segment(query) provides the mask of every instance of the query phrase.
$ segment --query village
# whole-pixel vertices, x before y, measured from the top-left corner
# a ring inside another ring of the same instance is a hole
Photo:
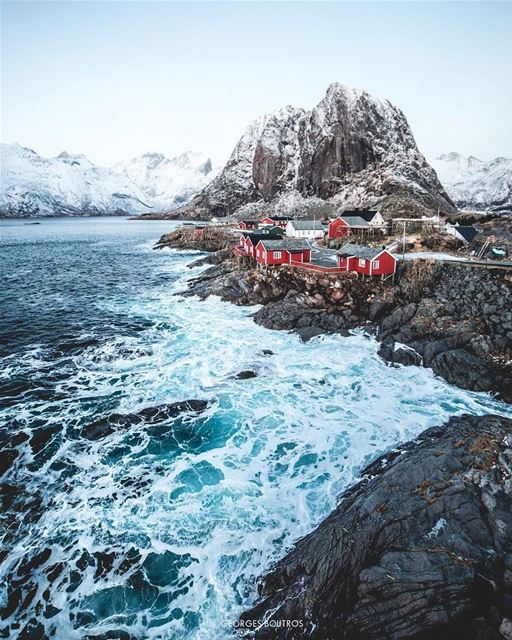
[[[473,225],[452,225],[439,215],[417,219],[395,219],[387,222],[379,211],[369,210],[346,210],[327,220],[298,220],[290,217],[275,215],[264,215],[259,219],[238,220],[233,217],[215,218],[208,224],[194,224],[194,235],[198,240],[209,227],[222,228],[234,239],[233,254],[241,263],[254,266],[263,271],[284,265],[326,273],[337,273],[350,272],[362,277],[379,277],[383,280],[394,280],[399,259],[405,259],[406,231],[412,227],[427,233],[435,233],[447,239],[452,239],[452,245],[463,247],[472,242],[478,232]]]

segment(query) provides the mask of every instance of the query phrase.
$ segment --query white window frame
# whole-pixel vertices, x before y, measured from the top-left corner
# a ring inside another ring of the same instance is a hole
[[[379,269],[380,267],[380,261],[378,260],[374,260],[372,264],[372,269]]]
[[[276,259],[281,259],[282,255],[282,252],[280,251],[274,251],[273,254],[273,258]]]
[[[359,259],[358,262],[358,266],[361,267],[365,267],[366,263],[366,260],[364,259]]]

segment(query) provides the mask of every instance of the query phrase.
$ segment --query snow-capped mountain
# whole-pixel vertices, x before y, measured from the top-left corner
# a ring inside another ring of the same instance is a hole
[[[231,214],[250,215],[262,210],[305,216],[329,208],[341,208],[379,207],[388,217],[398,213],[411,216],[439,210],[450,213],[455,208],[437,178],[436,173],[417,149],[412,133],[403,113],[387,101],[381,101],[362,91],[334,83],[318,105],[310,111],[299,108],[287,107],[262,117],[251,123],[237,145],[222,172],[188,204],[169,215],[203,219]]]
[[[201,153],[187,152],[171,159],[167,158],[162,154],[149,152],[137,157],[127,162],[117,164],[112,168],[121,174],[126,175],[141,191],[145,196],[146,200],[150,202],[154,210],[167,211],[187,202],[197,193],[209,183],[214,176],[211,160]]]
[[[437,157],[432,163],[440,180],[453,201],[459,208],[478,211],[503,212],[512,212],[512,159],[501,157],[496,158],[488,162],[483,161],[473,156],[466,156],[453,152]]]
[[[10,217],[19,216],[23,217],[136,214],[166,211],[186,202],[209,182],[214,175],[210,160],[204,156],[189,152],[172,159],[165,158],[162,154],[147,153],[126,163],[107,168],[94,165],[84,155],[71,155],[65,152],[54,158],[44,158],[32,150],[16,144],[1,144],[0,148],[1,170],[0,199],[0,215]]]

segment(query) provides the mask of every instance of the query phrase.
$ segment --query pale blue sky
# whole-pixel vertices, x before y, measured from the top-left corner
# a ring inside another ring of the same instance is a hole
[[[334,80],[365,89],[381,98],[387,98],[404,110],[420,148],[428,158],[451,149],[489,159],[498,155],[512,156],[512,2],[261,2],[245,3],[139,2],[2,2],[2,141],[27,145],[44,155],[56,155],[62,150],[85,153],[93,162],[108,164],[152,149],[171,155],[189,149],[205,151],[218,160],[225,159],[251,119],[287,104],[311,108],[321,99],[327,86]]]

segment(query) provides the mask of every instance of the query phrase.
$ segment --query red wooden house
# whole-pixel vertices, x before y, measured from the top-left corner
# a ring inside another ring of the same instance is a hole
[[[260,241],[256,248],[256,259],[259,264],[264,265],[275,265],[290,264],[292,261],[309,263],[311,260],[311,246],[306,240],[288,239],[284,238],[279,240],[271,239],[265,239]]]
[[[280,216],[268,216],[260,220],[260,224],[265,225],[263,224],[268,224],[277,226],[285,230],[287,224],[292,218]]]
[[[243,220],[239,222],[239,228],[246,230],[256,230],[258,227],[258,221],[254,220]]]
[[[396,257],[384,248],[375,248],[354,244],[346,244],[337,252],[338,266],[346,271],[355,272],[370,276],[381,275],[390,275],[395,273],[396,269],[397,261]]]
[[[329,240],[342,237],[348,236],[350,233],[350,226],[342,217],[338,217],[334,219],[329,221],[328,226],[327,236]]]
[[[329,240],[348,236],[354,232],[362,232],[370,230],[371,228],[367,221],[358,216],[339,216],[334,219],[329,221],[328,226],[327,236]]]
[[[280,235],[269,233],[255,233],[245,232],[240,235],[239,244],[240,254],[245,256],[254,257],[257,244],[262,240],[280,240]]]

